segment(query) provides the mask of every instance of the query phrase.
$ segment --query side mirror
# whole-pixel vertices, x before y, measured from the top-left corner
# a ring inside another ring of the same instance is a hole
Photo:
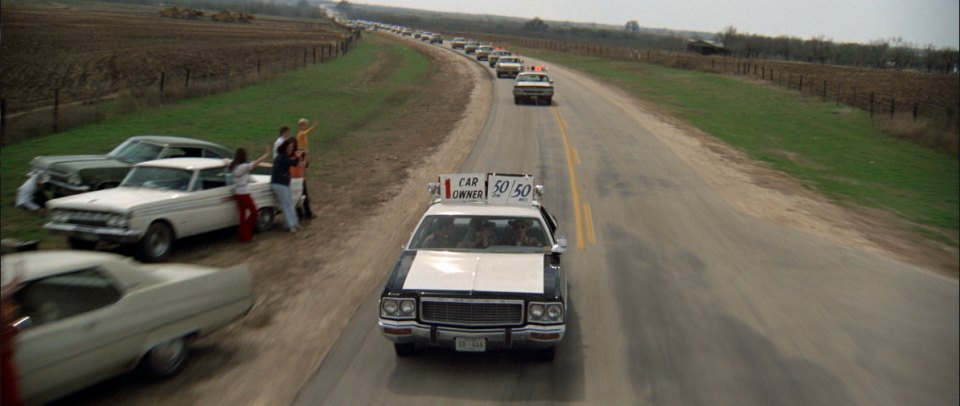
[[[552,253],[559,254],[566,252],[568,245],[567,241],[565,237],[561,237],[557,239],[557,244],[554,245],[551,250]]]

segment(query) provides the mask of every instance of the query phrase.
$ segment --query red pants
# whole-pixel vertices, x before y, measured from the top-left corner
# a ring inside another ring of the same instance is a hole
[[[247,242],[252,240],[253,236],[253,230],[258,220],[258,214],[256,206],[254,202],[249,194],[239,194],[235,196],[237,202],[238,216],[239,221],[238,230],[238,236],[241,241]]]

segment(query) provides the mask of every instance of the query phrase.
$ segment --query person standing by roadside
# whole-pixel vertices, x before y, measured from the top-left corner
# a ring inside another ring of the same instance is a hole
[[[279,131],[278,136],[274,143],[273,148],[273,152],[272,159],[276,159],[277,155],[280,154],[280,147],[282,143],[290,138],[289,135],[290,128],[286,126],[282,126]]]
[[[297,145],[302,154],[302,159],[304,160],[303,173],[304,176],[303,189],[304,200],[301,209],[298,209],[298,214],[307,219],[311,219],[316,217],[311,208],[309,196],[307,188],[307,182],[305,178],[307,170],[309,166],[309,135],[318,126],[318,120],[315,120],[311,126],[306,118],[301,118],[298,122],[298,132],[296,137]]]
[[[250,194],[248,186],[251,171],[255,167],[259,165],[267,159],[270,153],[270,148],[266,147],[264,155],[251,163],[247,163],[247,151],[243,148],[237,148],[234,158],[229,167],[233,175],[234,183],[234,194],[237,205],[239,222],[237,231],[240,241],[245,242],[249,242],[253,239],[252,232],[258,220],[258,215],[257,208]]]
[[[293,140],[288,139],[281,144],[278,149],[278,154],[274,160],[271,175],[271,187],[276,195],[278,200],[281,204],[285,224],[289,232],[294,233],[299,229],[299,223],[295,212],[293,199],[290,187],[290,173],[291,167],[299,165],[299,154],[295,155]]]

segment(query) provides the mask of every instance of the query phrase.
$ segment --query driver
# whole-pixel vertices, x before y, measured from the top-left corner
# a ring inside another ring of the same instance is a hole
[[[434,231],[424,239],[423,246],[425,248],[451,248],[456,247],[458,241],[455,236],[454,229],[454,218],[445,216],[438,218],[434,225]]]

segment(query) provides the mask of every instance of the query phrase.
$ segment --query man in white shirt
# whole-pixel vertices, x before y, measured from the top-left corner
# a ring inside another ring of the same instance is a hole
[[[45,204],[47,200],[39,174],[31,174],[28,178],[18,189],[16,201],[16,207],[29,211],[43,214],[45,210]]]
[[[280,128],[278,137],[275,142],[273,146],[273,153],[272,158],[275,160],[278,153],[278,149],[283,142],[289,139],[289,135],[290,127],[284,126]]]

